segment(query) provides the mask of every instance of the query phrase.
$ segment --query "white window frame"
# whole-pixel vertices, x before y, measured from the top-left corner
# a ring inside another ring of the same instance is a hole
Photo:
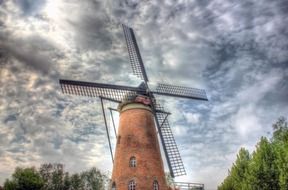
[[[129,161],[129,167],[133,167],[133,168],[137,166],[136,157],[134,156],[132,156]]]
[[[136,182],[134,180],[130,180],[132,181],[129,181],[128,190],[136,190]]]
[[[159,185],[157,180],[154,180],[153,185],[153,190],[159,190]]]

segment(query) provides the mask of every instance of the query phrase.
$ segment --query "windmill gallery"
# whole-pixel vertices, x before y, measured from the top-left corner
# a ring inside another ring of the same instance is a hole
[[[133,72],[137,76],[143,81],[138,87],[134,87],[97,83],[79,81],[65,80],[60,79],[60,83],[62,92],[68,94],[92,97],[100,97],[102,108],[111,155],[113,163],[113,167],[111,183],[109,188],[113,190],[147,190],[163,190],[174,189],[167,185],[162,158],[161,159],[160,142],[161,143],[170,173],[173,178],[182,175],[187,175],[171,129],[168,120],[169,113],[164,110],[162,106],[158,104],[154,95],[158,95],[171,96],[179,98],[184,98],[208,101],[204,90],[164,84],[158,84],[156,90],[152,91],[148,85],[148,79],[133,30],[125,25],[122,25],[127,46],[129,57]],[[108,130],[106,118],[103,104],[103,100],[107,100],[119,103],[118,109],[120,116],[115,155],[115,160],[113,156]],[[204,184],[179,183],[177,188],[184,189],[204,189]],[[157,135],[157,131],[159,135],[159,141]]]

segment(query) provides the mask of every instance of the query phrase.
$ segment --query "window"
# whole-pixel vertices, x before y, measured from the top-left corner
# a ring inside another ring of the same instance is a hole
[[[131,180],[129,183],[128,190],[136,190],[136,184],[134,180]]]
[[[114,181],[112,185],[112,190],[116,190],[116,183]]]
[[[131,157],[129,163],[129,167],[136,167],[136,159],[133,155],[133,157]]]
[[[159,185],[157,180],[154,180],[153,185],[153,190],[159,190]]]

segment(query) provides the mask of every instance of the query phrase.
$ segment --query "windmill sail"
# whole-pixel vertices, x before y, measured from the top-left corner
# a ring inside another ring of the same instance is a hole
[[[130,62],[132,67],[133,73],[134,74],[138,77],[146,82],[148,81],[148,79],[144,66],[142,59],[137,43],[134,33],[132,28],[127,27],[126,25],[122,24],[123,29],[128,51],[129,57]]]
[[[171,85],[165,84],[161,84],[161,83],[157,85],[156,91],[153,91],[154,94],[164,95],[177,97],[184,98],[195,99],[208,101],[205,90],[180,86]]]
[[[60,80],[60,82],[61,88],[63,93],[77,95],[81,96],[96,97],[100,97],[116,101],[121,101],[126,100],[140,93],[145,93],[145,92],[142,88],[124,86],[107,84],[99,83],[95,83],[79,81],[65,80]]]
[[[169,123],[167,119],[167,114],[166,114],[161,106],[157,106],[156,109],[161,111],[157,111],[155,116],[157,121],[156,122],[158,129],[163,148],[171,175],[173,178],[179,176],[186,175],[186,172],[177,146],[171,129]]]

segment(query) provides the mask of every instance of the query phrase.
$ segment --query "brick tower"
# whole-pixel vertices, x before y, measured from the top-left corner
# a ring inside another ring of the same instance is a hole
[[[154,118],[150,106],[135,102],[131,102],[119,107],[120,117],[116,149],[115,153],[115,157],[112,175],[112,189],[123,190],[135,189],[144,190],[151,190],[156,189],[167,190],[168,188],[166,181],[160,150],[155,127],[154,124]]]

